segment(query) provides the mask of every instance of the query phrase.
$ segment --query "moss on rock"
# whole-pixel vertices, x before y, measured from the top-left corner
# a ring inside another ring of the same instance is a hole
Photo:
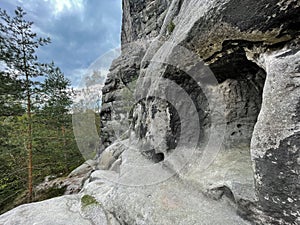
[[[81,205],[83,208],[93,205],[99,205],[99,204],[96,199],[92,196],[88,195],[84,195],[81,199]]]
[[[168,25],[168,33],[170,34],[174,31],[175,27],[175,25],[173,21],[171,21]]]

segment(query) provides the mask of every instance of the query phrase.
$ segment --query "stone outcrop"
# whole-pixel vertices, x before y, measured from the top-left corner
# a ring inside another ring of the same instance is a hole
[[[37,213],[44,215],[43,224],[76,224],[75,219],[85,224],[135,224],[139,225],[178,224],[282,224],[291,225],[300,223],[299,151],[300,145],[300,89],[299,52],[300,2],[296,0],[262,0],[256,1],[242,0],[123,0],[122,55],[113,62],[103,90],[103,102],[101,114],[101,145],[96,171],[92,172],[80,193],[71,197],[65,196],[52,201],[37,203]],[[40,221],[40,217],[31,213],[29,205],[20,207],[0,216],[0,224],[32,224]],[[60,212],[69,211],[74,221],[59,217],[54,221],[44,213],[51,207]],[[87,209],[82,205],[92,205]]]
[[[292,43],[285,48],[271,53],[263,53],[261,57],[268,75],[265,83],[263,104],[253,135],[251,148],[252,158],[254,162],[254,168],[256,184],[256,188],[259,199],[259,203],[269,217],[274,217],[274,223],[280,224],[284,221],[290,224],[300,223],[300,217],[299,212],[300,208],[299,201],[300,191],[299,187],[300,181],[299,171],[300,163],[300,134],[299,130],[300,126],[299,113],[300,87],[300,73],[299,69],[300,61],[299,43]]]
[[[44,182],[38,185],[34,188],[34,193],[35,199],[48,199],[52,194],[52,198],[60,195],[55,193],[63,193],[65,195],[76,194],[80,192],[84,185],[84,184],[89,177],[91,173],[95,170],[97,165],[97,161],[93,160],[89,160],[71,172],[68,176],[69,177],[61,177],[57,178],[49,176],[45,178]]]

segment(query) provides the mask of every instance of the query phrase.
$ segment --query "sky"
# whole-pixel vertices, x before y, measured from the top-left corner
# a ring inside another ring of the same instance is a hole
[[[0,8],[5,9],[8,13],[12,14],[16,6],[21,6],[27,13],[27,21],[34,21],[33,29],[39,36],[46,37],[50,37],[52,43],[39,49],[38,54],[40,61],[45,62],[50,62],[53,60],[61,69],[64,73],[66,77],[70,79],[73,87],[80,85],[81,79],[87,72],[88,68],[95,67],[95,62],[98,62],[105,58],[106,64],[110,64],[114,54],[107,54],[120,46],[120,38],[122,11],[121,0],[0,0]],[[111,57],[103,57],[103,55],[108,55]]]

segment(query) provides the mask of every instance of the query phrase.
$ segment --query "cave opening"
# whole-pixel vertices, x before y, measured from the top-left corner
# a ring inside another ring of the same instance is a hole
[[[233,199],[239,204],[239,199],[249,200],[253,201],[255,194],[253,164],[250,151],[253,132],[261,109],[263,98],[263,93],[266,77],[266,71],[255,63],[248,59],[244,49],[248,43],[239,43],[240,47],[236,47],[236,43],[225,43],[220,57],[214,60],[210,59],[210,69],[214,74],[219,83],[218,88],[223,97],[225,105],[225,116],[224,121],[226,124],[226,130],[222,149],[217,156],[216,161],[212,164],[213,170],[220,170],[225,171],[222,182],[232,193]],[[227,180],[235,184],[235,186],[227,186]],[[208,179],[217,179],[210,176]],[[239,191],[243,188],[243,192]]]
[[[165,155],[164,157],[164,153],[154,153],[152,156],[152,160],[154,163],[158,163],[164,161]]]
[[[221,58],[218,59],[210,65],[210,69],[214,74],[219,83],[219,89],[222,94],[223,95],[226,109],[225,118],[227,129],[224,145],[227,149],[240,147],[250,152],[250,143],[254,127],[257,121],[258,116],[261,109],[263,89],[265,84],[266,74],[265,70],[247,58],[243,46],[246,44],[239,43],[240,47],[236,48],[236,43],[225,43],[226,49]],[[234,47],[229,51],[230,47]]]
[[[254,128],[261,109],[263,93],[266,77],[266,71],[254,62],[248,59],[244,50],[248,43],[239,43],[240,47],[235,44],[225,43],[226,47],[215,59],[211,58],[207,62],[217,81],[216,90],[222,95],[225,107],[224,118],[218,122],[224,123],[226,127],[225,135],[222,147],[211,166],[211,170],[204,172],[199,172],[199,179],[196,181],[204,184],[209,182],[214,183],[220,183],[232,193],[231,199],[249,199],[255,191],[254,188],[254,177],[250,150],[250,146]],[[206,146],[213,124],[211,113],[210,104],[199,86],[189,75],[173,66],[169,66],[163,77],[173,81],[184,89],[189,95],[195,104],[198,111],[198,115],[201,126],[201,134],[199,138],[200,156],[201,158],[201,147]],[[173,117],[171,120],[172,135],[178,140],[180,139],[180,117]],[[222,182],[219,177],[214,177],[215,171],[221,171],[222,177]],[[235,187],[231,186],[227,187],[228,181],[237,185]],[[241,194],[239,187],[246,191]],[[225,192],[224,197],[227,197]]]
[[[226,153],[233,154],[225,160],[236,160],[251,162],[250,150],[250,146],[253,130],[257,120],[261,107],[263,90],[266,77],[266,72],[259,66],[247,58],[244,48],[246,44],[239,43],[240,47],[238,49],[236,43],[224,43],[224,51],[215,59],[210,58],[208,64],[215,77],[218,82],[217,89],[223,97],[225,107],[224,118],[220,121],[226,125],[226,132],[222,147]],[[181,121],[175,107],[181,107],[180,98],[178,101],[178,106],[174,106],[168,102],[158,98],[150,98],[141,103],[143,110],[139,120],[141,126],[137,126],[136,130],[140,139],[149,139],[152,144],[157,142],[152,136],[156,134],[149,135],[150,128],[144,125],[150,126],[161,109],[168,107],[170,116],[169,127],[166,137],[166,145],[163,150],[150,148],[154,151],[147,152],[147,157],[155,163],[163,161],[177,146],[180,141],[181,129]],[[206,146],[212,125],[210,105],[203,91],[197,82],[193,78],[183,71],[179,70],[176,66],[168,65],[162,78],[171,80],[181,87],[191,98],[196,107],[200,124],[199,146]],[[136,126],[135,119],[133,119],[133,127]],[[249,175],[252,169],[249,165]],[[145,122],[150,119],[151,123]],[[187,114],[190,109],[186,109]],[[160,114],[157,118],[161,118]],[[230,162],[223,162],[225,164]]]
[[[225,118],[221,120],[226,124],[227,129],[224,144],[227,149],[238,146],[242,146],[249,151],[253,129],[260,111],[262,102],[262,94],[266,76],[266,72],[255,63],[247,59],[245,51],[239,48],[227,55],[228,48],[222,56],[209,65],[210,68],[218,82],[218,90],[224,98],[225,112],[224,111]],[[212,124],[211,117],[211,111],[209,103],[201,88],[194,79],[184,72],[173,66],[168,66],[167,72],[164,74],[164,78],[170,79],[186,91],[197,108],[201,132],[199,139],[201,145],[206,142],[206,137]],[[170,107],[172,117],[171,118],[171,133],[173,138],[169,142],[169,146],[176,146],[174,142],[178,142],[180,138],[180,119],[176,113],[175,107]]]

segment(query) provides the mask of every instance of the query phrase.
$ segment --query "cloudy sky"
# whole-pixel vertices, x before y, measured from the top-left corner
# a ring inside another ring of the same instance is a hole
[[[82,76],[89,67],[101,56],[113,49],[119,47],[120,43],[121,17],[122,12],[121,5],[121,0],[0,0],[0,8],[5,9],[11,14],[16,6],[21,6],[27,13],[27,19],[34,22],[34,31],[41,36],[45,37],[49,36],[53,40],[51,44],[38,51],[41,61],[49,62],[53,60],[60,67],[67,77],[71,79],[73,86],[77,86],[80,82]]]

